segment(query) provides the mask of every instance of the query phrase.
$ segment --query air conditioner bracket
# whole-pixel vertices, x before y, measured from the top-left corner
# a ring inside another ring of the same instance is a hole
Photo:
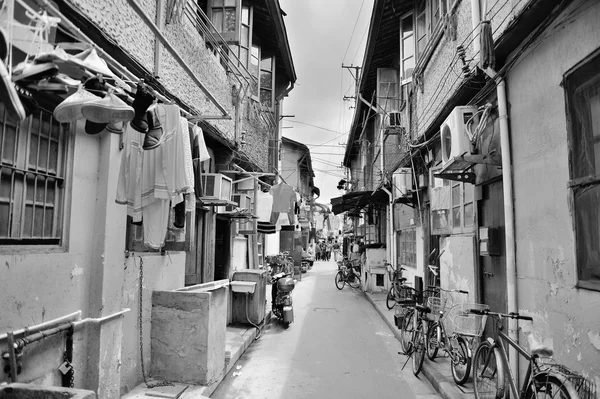
[[[468,172],[464,171],[464,172],[452,170],[452,171],[441,172],[433,175],[435,176],[433,177],[449,180],[464,182],[468,183],[475,184],[476,180],[476,175],[472,172]]]

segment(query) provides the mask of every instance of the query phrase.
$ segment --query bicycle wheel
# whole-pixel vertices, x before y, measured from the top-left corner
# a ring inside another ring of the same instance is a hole
[[[361,285],[361,280],[359,276],[353,273],[353,274],[349,276],[349,279],[348,284],[353,288],[359,288]]]
[[[386,300],[386,306],[388,310],[389,310],[393,309],[396,303],[395,298],[395,293],[393,285],[388,292]]]
[[[454,348],[454,355],[451,361],[451,369],[452,375],[454,380],[457,385],[462,385],[466,383],[470,375],[471,365],[471,358],[469,355],[469,351],[467,343],[463,336],[457,336],[458,348]]]
[[[413,373],[416,377],[420,373],[424,360],[426,349],[426,335],[425,324],[420,320],[415,331],[413,343],[412,363]]]
[[[530,380],[527,388],[526,389],[525,399],[565,399],[578,398],[577,393],[570,383],[565,379],[549,373],[542,373],[536,375]]]
[[[414,310],[410,308],[407,312],[404,317],[400,333],[401,341],[401,346],[404,354],[408,355],[412,347],[413,324]]]
[[[496,352],[497,351],[486,339],[479,344],[474,356],[472,364],[473,368],[474,388],[475,399],[495,399],[504,397],[504,377],[505,373],[503,364]]]
[[[335,284],[338,289],[338,290],[342,290],[344,288],[345,282],[344,278],[341,271],[338,271],[335,277]]]
[[[427,338],[426,342],[427,356],[430,360],[434,360],[436,358],[441,340],[441,336],[442,332],[441,327],[438,323],[432,323],[427,330]]]

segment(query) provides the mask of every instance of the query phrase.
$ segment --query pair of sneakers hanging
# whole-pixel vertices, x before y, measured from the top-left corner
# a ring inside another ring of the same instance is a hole
[[[161,139],[163,135],[163,130],[156,107],[150,107],[156,99],[147,85],[141,80],[137,85],[137,89],[132,106],[135,112],[134,117],[130,122],[130,126],[137,131],[146,135],[142,146],[143,150],[151,150],[157,148],[161,143]]]

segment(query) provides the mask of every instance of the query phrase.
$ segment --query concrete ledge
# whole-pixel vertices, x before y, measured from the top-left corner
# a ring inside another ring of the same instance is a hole
[[[427,360],[424,363],[421,372],[444,399],[463,399],[469,397],[460,391],[454,383],[454,381],[449,381],[442,373],[437,370],[439,363],[434,363]],[[383,309],[376,304],[370,294],[364,293],[367,298],[391,330],[395,337],[400,341],[401,339],[399,330],[390,319]]]

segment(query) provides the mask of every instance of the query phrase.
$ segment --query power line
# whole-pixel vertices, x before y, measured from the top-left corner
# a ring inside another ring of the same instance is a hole
[[[364,5],[365,0],[362,1],[362,2],[356,18],[352,32],[346,50],[342,59],[342,63],[345,58],[349,49],[355,30],[359,19],[361,14],[362,9]]]

